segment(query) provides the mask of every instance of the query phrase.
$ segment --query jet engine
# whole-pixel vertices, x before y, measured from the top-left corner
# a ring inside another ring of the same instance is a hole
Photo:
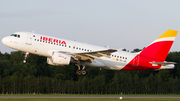
[[[63,53],[57,52],[53,52],[52,57],[48,57],[47,60],[47,62],[48,64],[58,66],[69,65],[71,60],[71,56]]]

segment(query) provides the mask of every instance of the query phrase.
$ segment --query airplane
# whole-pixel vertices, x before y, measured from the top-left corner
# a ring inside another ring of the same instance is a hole
[[[165,61],[165,60],[174,41],[178,32],[179,31],[171,30],[167,30],[166,32],[159,37],[144,49],[140,52],[134,53],[123,51],[121,50],[123,49],[112,49],[108,47],[103,47],[75,41],[67,40],[68,39],[57,38],[32,32],[16,32],[10,36],[5,37],[2,39],[2,43],[7,46],[13,49],[21,51],[26,53],[23,62],[26,63],[27,55],[28,57],[29,53],[47,57],[47,62],[49,65],[58,66],[62,66],[67,65],[74,64],[79,68],[76,72],[77,75],[86,75],[85,65],[86,66],[97,67],[101,69],[120,70],[136,71],[145,70],[155,70],[168,69],[172,69],[174,68],[176,63],[174,62],[169,62]]]

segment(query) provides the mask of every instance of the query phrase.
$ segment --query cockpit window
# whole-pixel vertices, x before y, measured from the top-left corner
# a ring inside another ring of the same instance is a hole
[[[16,37],[20,38],[20,35],[16,34],[15,34],[10,35]]]

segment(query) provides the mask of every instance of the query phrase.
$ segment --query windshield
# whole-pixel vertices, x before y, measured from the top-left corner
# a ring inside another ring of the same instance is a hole
[[[20,35],[14,34],[10,35],[16,37],[20,38]]]

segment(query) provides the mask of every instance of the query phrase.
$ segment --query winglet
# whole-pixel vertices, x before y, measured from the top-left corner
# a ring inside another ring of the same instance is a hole
[[[122,48],[118,49],[117,48],[117,52],[122,53],[120,52],[124,49]]]

